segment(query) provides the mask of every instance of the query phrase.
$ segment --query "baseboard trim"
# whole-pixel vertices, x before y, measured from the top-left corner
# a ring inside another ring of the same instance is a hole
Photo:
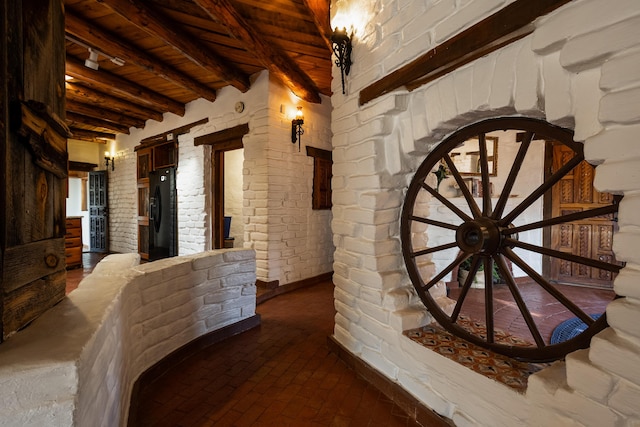
[[[270,288],[262,286],[256,281],[256,286],[265,290],[257,293],[256,304],[258,305],[276,296],[299,289],[317,284],[323,282],[331,281],[333,276],[333,272],[329,272],[317,276],[286,284],[281,286],[277,286],[274,288]],[[275,282],[277,284],[278,280],[270,282],[261,282],[263,283],[267,283],[267,285]]]
[[[137,409],[139,405],[140,398],[145,389],[150,386],[170,369],[195,353],[205,348],[236,335],[257,327],[261,325],[261,318],[258,313],[251,317],[201,336],[174,351],[152,366],[142,373],[135,382],[132,389],[127,426],[134,427],[138,425],[138,419]]]
[[[333,336],[328,336],[327,341],[329,349],[333,352],[361,377],[366,381],[375,387],[407,413],[412,419],[422,426],[437,427],[450,427],[455,426],[452,420],[441,416],[432,410],[406,391],[399,385],[383,375],[342,346]]]

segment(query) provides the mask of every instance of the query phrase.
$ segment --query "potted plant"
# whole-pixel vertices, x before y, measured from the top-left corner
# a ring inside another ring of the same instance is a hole
[[[473,258],[473,256],[470,256],[458,265],[458,280],[461,287],[465,282],[470,270]],[[481,260],[479,264],[478,269],[473,279],[471,288],[476,288],[483,289],[485,285],[484,264]],[[499,271],[497,264],[494,261],[492,270],[493,284],[504,283],[504,281]]]

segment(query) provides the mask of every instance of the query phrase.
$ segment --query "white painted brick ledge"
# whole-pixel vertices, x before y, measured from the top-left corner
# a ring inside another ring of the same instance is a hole
[[[97,265],[93,273],[82,281],[77,289],[64,300],[39,318],[30,326],[5,342],[0,349],[0,426],[73,426],[126,425],[133,384],[139,375],[172,352],[198,337],[255,315],[255,296],[250,302],[245,295],[255,295],[255,254],[253,250],[232,249],[212,251],[140,265],[138,254],[110,255]],[[237,298],[225,301],[224,305],[216,301],[215,295],[228,292],[237,288]],[[141,294],[153,289],[154,299],[145,301]],[[163,304],[178,304],[167,311],[159,309]],[[215,273],[219,268],[225,271],[225,276]],[[178,292],[181,296],[180,301],[175,300]],[[155,324],[153,328],[144,327],[151,323]]]

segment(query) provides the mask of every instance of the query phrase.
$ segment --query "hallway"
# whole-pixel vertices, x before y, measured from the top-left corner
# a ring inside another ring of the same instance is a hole
[[[142,385],[141,398],[136,408],[132,405],[132,412],[137,410],[137,425],[142,426],[280,426],[412,426],[417,425],[379,391],[357,376],[327,347],[327,337],[332,333],[334,321],[333,286],[329,281],[270,299],[257,307],[257,312],[263,317],[261,326],[198,352],[177,365],[154,383]]]

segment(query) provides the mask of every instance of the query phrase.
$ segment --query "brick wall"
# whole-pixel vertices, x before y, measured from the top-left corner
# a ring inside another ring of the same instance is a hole
[[[341,0],[332,3],[334,15],[349,7],[360,8],[357,16],[368,16],[368,23],[356,29],[353,64],[345,97],[340,91],[338,69],[334,69],[333,103],[334,203],[332,228],[335,242],[336,324],[333,336],[354,354],[397,383],[433,409],[461,426],[568,425],[630,425],[640,422],[640,411],[637,404],[640,393],[640,334],[636,325],[640,322],[639,275],[640,220],[638,216],[640,181],[640,153],[635,142],[640,120],[637,98],[640,85],[639,27],[640,4],[634,1],[576,0],[537,22],[535,33],[412,92],[399,90],[358,107],[358,91],[510,2],[504,1],[458,1],[416,2],[397,0],[368,2]],[[628,263],[614,282],[616,292],[624,297],[609,304],[607,314],[611,327],[594,337],[590,349],[577,352],[531,378],[526,395],[521,395],[409,341],[401,335],[402,330],[427,323],[431,318],[415,295],[402,260],[399,235],[399,221],[404,192],[414,172],[432,147],[455,129],[482,119],[509,114],[534,116],[575,130],[575,140],[585,141],[586,158],[597,165],[595,185],[599,190],[625,194],[619,213],[620,229],[613,240],[616,257]]]
[[[137,252],[135,166],[134,147],[143,139],[207,117],[208,122],[179,137],[179,162],[177,170],[178,212],[178,243],[180,255],[197,253],[211,248],[211,148],[203,146],[195,147],[192,142],[195,138],[245,123],[249,124],[250,131],[244,138],[244,160],[242,164],[242,215],[234,223],[236,233],[242,233],[242,246],[256,251],[257,278],[264,281],[278,281],[281,285],[312,277],[332,271],[333,253],[334,249],[330,227],[331,211],[312,211],[311,204],[313,161],[306,154],[305,145],[331,150],[331,135],[329,124],[331,109],[329,99],[324,97],[321,105],[304,103],[274,81],[264,72],[257,77],[249,91],[243,94],[232,88],[221,89],[214,103],[201,99],[189,103],[183,118],[167,113],[163,122],[148,121],[144,129],[132,129],[130,135],[118,135],[117,145],[116,172],[110,172],[111,230],[111,250],[119,252]],[[291,120],[289,114],[298,105],[303,105],[306,119],[301,151],[290,142]],[[243,113],[235,112],[234,105],[240,101],[246,103]]]

